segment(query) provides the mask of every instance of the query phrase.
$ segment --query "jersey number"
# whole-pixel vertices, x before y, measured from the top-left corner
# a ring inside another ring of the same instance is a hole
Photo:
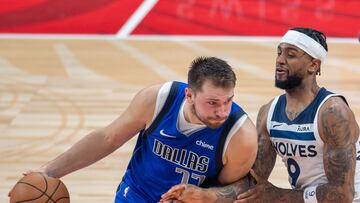
[[[288,173],[291,178],[291,184],[294,188],[295,187],[298,179],[300,175],[300,168],[298,164],[294,159],[290,158],[288,158],[287,163],[287,167]]]
[[[198,184],[196,185],[200,185],[205,180],[205,176],[203,175],[199,175],[194,173],[190,173],[190,172],[181,168],[176,167],[175,171],[178,173],[182,174],[182,178],[181,183],[186,184],[190,183],[189,182],[190,177],[191,178],[198,181]]]

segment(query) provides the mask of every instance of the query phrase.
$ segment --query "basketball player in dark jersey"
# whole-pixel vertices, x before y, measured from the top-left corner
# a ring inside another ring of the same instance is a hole
[[[324,34],[316,30],[308,28],[294,28],[286,33],[282,38],[278,46],[276,63],[275,82],[276,87],[285,90],[285,94],[279,96],[261,108],[258,114],[257,123],[257,128],[259,139],[258,154],[251,174],[256,183],[246,192],[238,195],[236,203],[251,202],[282,202],[301,203],[332,202],[341,203],[360,202],[360,150],[359,127],[352,112],[343,96],[331,92],[324,88],[319,87],[316,81],[316,75],[320,74],[320,67],[327,55],[327,49],[326,38]],[[222,188],[203,189],[183,184],[175,186],[163,196],[163,200],[172,199],[178,199],[184,202],[200,202],[205,199],[209,202],[214,202],[221,198],[231,200],[240,189],[242,180],[236,183]],[[267,180],[275,164],[276,154],[281,157],[288,171],[288,180],[293,189],[285,189],[274,186]]]

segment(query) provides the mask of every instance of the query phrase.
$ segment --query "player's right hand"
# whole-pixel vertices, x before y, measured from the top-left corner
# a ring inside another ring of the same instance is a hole
[[[45,172],[45,170],[41,168],[34,170],[29,170],[22,173],[23,176],[26,176],[32,173],[41,173],[45,175],[47,175]],[[10,191],[8,193],[8,197],[10,197],[13,190],[16,184],[10,189]]]
[[[22,173],[25,177],[26,176],[32,173],[41,173],[47,176],[49,175],[45,172],[45,170],[41,168],[38,169],[33,170],[29,170]]]

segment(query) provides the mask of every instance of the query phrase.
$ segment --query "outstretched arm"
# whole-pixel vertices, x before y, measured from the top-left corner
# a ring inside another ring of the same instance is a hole
[[[152,86],[154,87],[147,88],[141,91],[136,95],[122,115],[120,116],[110,124],[103,128],[90,133],[72,146],[71,148],[53,160],[47,163],[39,169],[35,171],[42,172],[53,177],[61,177],[76,170],[83,168],[99,160],[108,155],[121,146],[145,127],[148,122],[152,119],[153,113],[155,106],[157,93],[160,86]],[[25,173],[30,173],[34,171],[29,171]]]

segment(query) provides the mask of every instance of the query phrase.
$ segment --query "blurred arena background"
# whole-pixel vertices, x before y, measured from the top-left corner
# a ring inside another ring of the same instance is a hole
[[[0,202],[8,202],[7,193],[20,177],[23,171],[40,167],[44,163],[60,154],[82,137],[91,131],[104,126],[120,115],[136,92],[146,86],[172,80],[186,81],[187,66],[198,55],[217,56],[225,59],[232,65],[237,74],[238,80],[235,100],[241,104],[255,123],[258,108],[280,92],[273,85],[276,48],[279,38],[287,29],[297,26],[313,27],[326,33],[328,37],[329,51],[329,58],[322,66],[322,74],[318,78],[320,85],[346,96],[359,122],[360,119],[360,48],[357,38],[360,28],[360,0],[293,0],[133,0],[92,0],[82,1],[60,0],[0,0],[0,196]],[[72,202],[113,202],[115,191],[129,160],[136,137],[109,156],[87,168],[62,178],[70,191]],[[286,170],[279,160],[270,179],[278,186],[288,187]]]

